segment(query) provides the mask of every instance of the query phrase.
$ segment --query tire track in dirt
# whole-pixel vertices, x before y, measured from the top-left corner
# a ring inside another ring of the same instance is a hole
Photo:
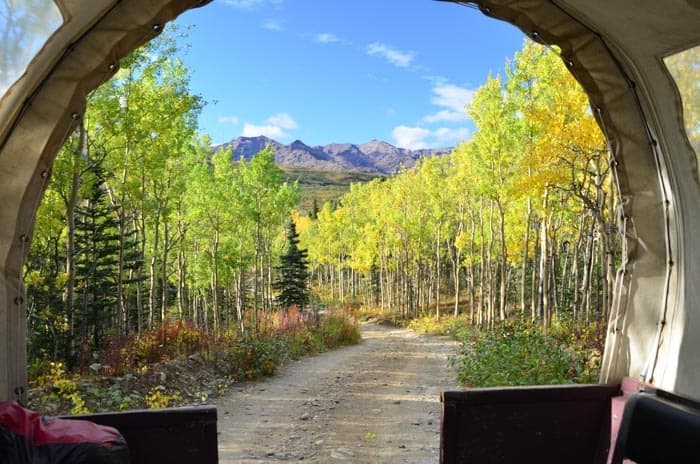
[[[458,343],[447,337],[423,336],[408,330],[372,324],[362,324],[363,343],[290,363],[275,376],[262,381],[246,383],[216,401],[219,415],[219,463],[273,463],[282,461],[325,463],[341,462],[364,463],[437,463],[439,458],[440,391],[458,389],[454,371],[447,366],[447,358],[458,351]]]

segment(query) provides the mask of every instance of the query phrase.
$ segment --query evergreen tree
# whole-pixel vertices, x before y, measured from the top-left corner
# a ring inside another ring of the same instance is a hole
[[[112,325],[117,299],[115,272],[117,262],[118,244],[117,219],[114,206],[110,205],[106,191],[104,173],[102,167],[96,163],[90,169],[92,176],[89,182],[85,201],[76,211],[76,281],[79,294],[76,302],[79,307],[80,320],[78,324],[81,341],[81,356],[86,348],[99,350],[103,347],[105,330]]]
[[[310,213],[309,214],[309,218],[315,220],[318,218],[319,208],[317,198],[313,199],[312,209]]]
[[[278,299],[281,306],[285,308],[295,305],[302,307],[308,303],[309,297],[308,281],[309,275],[308,269],[307,250],[298,248],[299,238],[295,223],[291,220],[287,223],[286,230],[287,250],[280,258],[280,263],[277,268],[279,277],[275,284],[275,289],[279,291]]]

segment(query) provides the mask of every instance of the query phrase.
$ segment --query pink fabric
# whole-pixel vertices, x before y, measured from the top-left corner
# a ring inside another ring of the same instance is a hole
[[[624,377],[620,387],[622,394],[623,395],[612,398],[611,403],[611,435],[610,448],[607,462],[610,464],[612,460],[614,449],[622,419],[623,412],[626,401],[630,395],[638,391],[641,387],[646,385],[642,382],[628,377]],[[635,464],[632,460],[624,460],[624,464]]]

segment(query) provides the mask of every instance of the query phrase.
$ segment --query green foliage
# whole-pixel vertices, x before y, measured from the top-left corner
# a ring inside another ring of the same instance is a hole
[[[461,315],[454,317],[442,317],[438,319],[433,315],[426,315],[421,317],[410,320],[407,326],[411,329],[421,333],[435,335],[441,335],[450,336],[459,340],[464,340],[473,338],[476,334],[477,330],[470,322],[469,318],[465,315]]]
[[[149,409],[163,409],[182,401],[181,395],[177,392],[171,396],[166,391],[165,386],[159,385],[152,388],[146,398],[146,401]]]
[[[477,128],[471,137],[446,156],[422,158],[415,166],[387,179],[354,184],[335,204],[325,203],[313,223],[300,234],[301,245],[307,248],[316,291],[324,300],[341,302],[358,300],[410,319],[431,312],[438,318],[446,312],[469,315],[473,324],[488,327],[514,316],[516,311],[540,322],[545,330],[552,320],[565,314],[587,322],[603,320],[610,312],[615,264],[620,262],[621,247],[614,215],[616,193],[604,138],[589,108],[587,97],[555,52],[526,39],[521,51],[507,63],[505,76],[489,76],[465,108]]]
[[[360,342],[361,338],[358,326],[354,320],[338,315],[331,314],[321,323],[321,331],[325,347],[332,348],[348,345],[356,344]]]
[[[251,379],[274,374],[279,366],[290,360],[296,359],[346,345],[355,344],[361,341],[359,326],[353,318],[331,312],[318,321],[292,306],[290,309],[277,311],[269,330],[247,335],[240,338],[224,338],[219,341],[213,355],[217,363],[226,367],[227,373],[237,379]]]
[[[278,274],[278,278],[273,287],[280,292],[277,298],[282,308],[288,308],[294,305],[302,308],[309,302],[309,295],[308,280],[309,276],[308,267],[307,250],[298,248],[299,238],[294,221],[289,220],[287,224],[286,238],[287,246],[285,253],[280,256],[280,262],[277,268]]]
[[[209,351],[210,346],[213,342],[206,329],[197,327],[190,323],[178,321],[174,323],[166,323],[157,328],[147,331],[140,335],[134,334],[127,336],[113,337],[103,352],[101,357],[100,372],[107,375],[118,376],[141,371],[151,364],[176,359],[198,353],[206,355]]]
[[[182,323],[169,324],[136,337],[115,337],[109,341],[109,346],[100,363],[94,363],[81,375],[68,373],[62,363],[34,361],[30,369],[30,396],[43,410],[58,414],[122,410],[132,408],[161,408],[194,401],[206,401],[208,395],[224,392],[230,382],[254,379],[274,374],[280,366],[291,360],[361,341],[358,324],[355,320],[338,311],[330,311],[320,320],[293,307],[268,314],[260,331],[241,334],[235,330],[228,330],[215,335],[205,329]],[[193,358],[201,361],[200,369],[209,370],[219,378],[215,392],[192,391],[192,384],[179,387],[176,379],[169,381],[163,377],[169,370],[168,366],[191,362]]]
[[[76,324],[83,328],[80,334],[82,350],[81,355],[90,351],[101,349],[103,341],[105,327],[109,322],[117,297],[116,284],[113,271],[118,259],[118,242],[116,209],[109,204],[104,183],[105,179],[103,171],[99,164],[91,164],[88,172],[92,175],[86,186],[87,193],[84,203],[76,209],[75,234],[75,275],[78,300],[76,304],[80,309],[75,316]],[[83,365],[93,360],[84,359],[79,362]]]
[[[600,357],[598,352],[580,344],[570,344],[571,340],[552,334],[544,335],[540,326],[519,322],[509,322],[498,325],[489,331],[482,331],[475,337],[463,340],[463,346],[460,354],[451,361],[458,367],[458,377],[461,383],[468,386],[485,387],[511,385],[532,385],[578,383],[592,383],[597,381],[597,370]],[[559,335],[571,334],[570,330],[562,330]]]
[[[297,182],[299,189],[299,200],[297,208],[309,214],[315,219],[320,205],[329,202],[335,202],[349,191],[351,184],[368,182],[376,178],[383,179],[384,175],[371,173],[355,172],[317,171],[299,167],[283,167],[286,179],[290,183]]]
[[[86,405],[84,398],[80,394],[76,377],[67,375],[65,367],[62,363],[48,362],[43,369],[43,373],[37,380],[48,387],[48,395],[42,399],[42,403],[51,401],[66,404],[66,408],[73,414],[85,414],[90,412]]]

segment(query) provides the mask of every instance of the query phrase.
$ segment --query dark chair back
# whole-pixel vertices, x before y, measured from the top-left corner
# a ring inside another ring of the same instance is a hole
[[[690,400],[684,399],[661,391],[636,393],[629,398],[626,403],[611,464],[621,464],[626,458],[638,464],[656,464],[700,462],[700,405]]]

